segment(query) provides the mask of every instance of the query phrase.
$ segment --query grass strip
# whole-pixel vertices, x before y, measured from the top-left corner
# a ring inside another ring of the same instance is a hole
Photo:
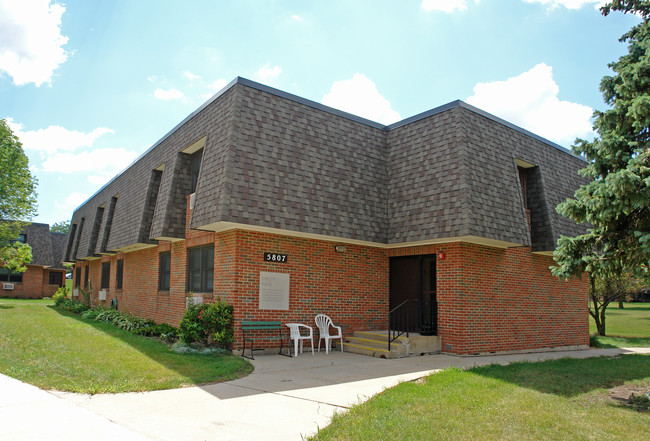
[[[253,370],[252,365],[242,358],[224,355],[179,354],[171,351],[167,345],[155,340],[131,334],[106,323],[83,319],[77,315],[54,308],[51,301],[0,299],[0,372],[9,376],[42,388],[84,393],[107,393],[159,390],[213,382],[227,381],[247,375]]]

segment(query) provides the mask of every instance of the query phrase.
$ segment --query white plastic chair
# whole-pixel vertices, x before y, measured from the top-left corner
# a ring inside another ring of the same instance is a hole
[[[325,339],[325,344],[326,354],[328,354],[331,346],[330,340],[341,339],[341,352],[343,352],[343,340],[342,331],[341,327],[333,325],[332,320],[328,316],[323,314],[320,314],[315,317],[315,322],[319,330],[319,345],[318,349],[320,353],[320,348],[321,340]],[[330,334],[330,327],[334,328],[338,332],[335,334]]]
[[[300,353],[304,352],[303,351],[303,341],[308,339],[311,343],[312,356],[314,353],[313,332],[313,328],[307,325],[298,323],[287,323],[286,325],[290,330],[290,340],[294,340],[294,357],[297,357],[298,353],[298,342],[300,342]],[[308,330],[308,335],[301,334],[301,328]]]

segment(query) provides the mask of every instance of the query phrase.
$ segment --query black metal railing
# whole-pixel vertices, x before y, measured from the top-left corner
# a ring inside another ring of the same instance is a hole
[[[390,351],[392,342],[396,340],[401,336],[405,334],[409,338],[409,332],[417,332],[424,335],[437,335],[437,301],[424,301],[417,299],[409,299],[394,308],[389,313],[388,350]]]

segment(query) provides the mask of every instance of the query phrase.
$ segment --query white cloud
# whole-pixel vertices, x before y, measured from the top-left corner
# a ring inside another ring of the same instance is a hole
[[[212,90],[218,91],[224,88],[228,83],[229,82],[225,79],[217,79],[209,85],[207,86]]]
[[[62,201],[58,200],[56,202],[58,212],[67,214],[71,213],[89,198],[91,195],[86,193],[72,192]]]
[[[184,94],[180,91],[174,88],[166,90],[159,88],[154,91],[154,96],[159,99],[166,100],[179,99],[184,97]]]
[[[400,116],[396,111],[391,108],[390,102],[381,95],[378,91],[375,84],[363,74],[355,73],[352,79],[335,82],[332,86],[330,92],[323,97],[322,104],[329,106],[384,124],[390,124],[401,120]]]
[[[292,19],[299,22],[303,21],[303,18],[296,14],[295,14],[291,16]]]
[[[275,66],[271,67],[269,62],[261,68],[254,74],[254,78],[259,81],[266,82],[274,82],[278,78],[282,71],[282,70],[279,66]]]
[[[50,0],[0,0],[0,66],[0,70],[5,72],[12,77],[14,84],[21,85],[32,83],[38,86],[44,83],[51,83],[52,74],[61,64],[67,60],[67,55],[62,46],[68,42],[68,38],[61,35],[61,17],[65,11],[65,7],[56,3],[50,4]]]
[[[421,7],[424,11],[429,12],[434,10],[448,13],[452,13],[456,10],[463,11],[467,9],[467,0],[422,0]],[[475,0],[476,4],[480,0]]]
[[[538,3],[546,6],[550,9],[556,8],[561,6],[570,9],[579,9],[586,5],[593,5],[596,9],[604,5],[609,1],[605,0],[524,0],[525,2],[530,3]]]
[[[594,110],[587,106],[567,101],[562,101],[558,98],[559,88],[553,79],[552,68],[544,63],[540,63],[528,71],[504,81],[497,81],[489,83],[479,83],[474,88],[474,94],[467,99],[468,103],[539,135],[565,146],[571,144],[576,137],[589,138],[593,136],[591,117]]]
[[[193,73],[188,70],[187,70],[182,74],[191,81],[201,79],[201,76],[197,75]]]
[[[50,126],[45,129],[40,129],[33,131],[23,131],[23,125],[15,122],[11,119],[7,119],[8,124],[14,133],[20,140],[25,150],[33,150],[48,154],[52,154],[59,151],[70,151],[84,147],[91,147],[99,137],[108,133],[113,134],[114,130],[104,127],[99,127],[88,133],[81,132],[76,130],[69,130],[60,126]]]
[[[90,151],[85,151],[77,153],[57,153],[47,158],[42,165],[42,170],[46,172],[58,172],[67,174],[83,172],[99,175],[102,179],[100,183],[104,183],[109,179],[132,163],[137,158],[137,153],[123,148],[101,148]],[[94,183],[99,183],[91,180],[97,176],[92,176],[88,178]]]

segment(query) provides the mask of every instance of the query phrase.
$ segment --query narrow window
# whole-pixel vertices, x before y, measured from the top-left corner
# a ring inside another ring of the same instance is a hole
[[[109,289],[110,281],[110,262],[104,262],[102,263],[101,284],[101,289]]]
[[[207,246],[188,249],[188,291],[197,292],[213,292],[214,256],[214,245]]]
[[[75,278],[75,287],[78,288],[81,286],[81,267],[77,267],[75,273],[76,277]]]
[[[159,254],[159,291],[169,291],[170,289],[171,258],[171,252],[164,252]]]
[[[85,267],[84,273],[85,283],[85,287],[88,288],[89,284],[90,286],[89,273],[89,267],[87,264]]]
[[[192,154],[191,182],[191,193],[195,193],[201,164],[203,149],[202,149]]]
[[[123,277],[123,259],[119,259],[118,261],[117,259],[116,274],[116,290],[120,290],[122,289]]]
[[[49,275],[49,284],[51,285],[55,285],[62,286],[63,277],[62,276],[63,273],[59,272],[50,272]]]

